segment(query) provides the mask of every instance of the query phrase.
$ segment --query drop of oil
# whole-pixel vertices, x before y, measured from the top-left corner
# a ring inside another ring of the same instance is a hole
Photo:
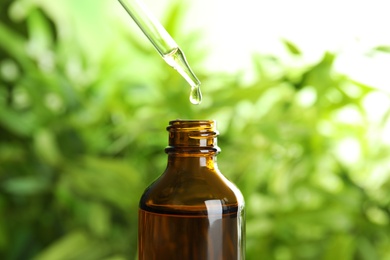
[[[200,88],[200,86],[198,85],[194,86],[192,86],[191,89],[190,94],[190,98],[189,98],[191,103],[196,105],[200,104],[202,100],[202,96]]]

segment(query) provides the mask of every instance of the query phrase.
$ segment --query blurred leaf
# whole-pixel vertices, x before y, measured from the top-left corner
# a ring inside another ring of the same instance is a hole
[[[383,52],[390,53],[390,46],[388,45],[381,45],[383,46],[378,46],[374,48],[374,50]]]
[[[99,158],[86,158],[85,167],[74,167],[70,166],[64,180],[70,186],[70,188],[83,196],[93,197],[102,201],[123,209],[127,209],[130,207],[137,207],[141,189],[145,188],[139,186],[139,174],[134,171],[128,164],[116,160]],[[133,196],[123,196],[123,194],[128,194],[130,191]]]
[[[180,1],[176,1],[171,4],[170,8],[167,9],[167,13],[165,14],[165,18],[163,22],[164,26],[164,27],[174,39],[175,37],[179,33],[178,30],[180,29],[181,21],[181,15],[186,12],[185,11],[186,5],[182,4],[184,3]]]
[[[291,42],[285,39],[282,39],[282,42],[288,51],[292,54],[296,55],[300,55],[301,53],[300,49],[294,44]]]
[[[25,114],[17,113],[14,111],[10,110],[6,108],[2,108],[0,111],[0,122],[3,127],[16,134],[22,136],[26,136],[32,133],[35,127],[35,119],[33,115],[31,114]]]
[[[109,212],[107,208],[102,205],[98,203],[91,203],[89,206],[89,219],[88,224],[90,225],[90,229],[95,233],[97,237],[106,237],[109,233],[111,229],[110,218],[111,217]]]
[[[29,62],[27,57],[25,55],[25,39],[21,36],[13,31],[4,24],[0,22],[0,38],[2,39],[0,42],[0,47],[5,50],[21,64],[31,66],[30,62]]]
[[[49,164],[52,165],[56,165],[60,162],[61,158],[61,156],[58,148],[56,143],[55,136],[51,132],[46,129],[40,129],[35,133],[34,138],[34,145],[36,152],[36,154],[42,158],[44,162]]]
[[[367,238],[360,237],[358,240],[359,244],[358,242],[359,247],[357,249],[358,255],[359,255],[361,259],[369,260],[373,260],[378,259],[378,257],[376,253],[376,251],[371,242],[366,239]]]
[[[47,249],[32,259],[37,260],[67,260],[90,259],[102,259],[106,254],[107,249],[105,245],[101,243],[98,243],[90,238],[87,234],[81,231],[73,231],[54,243]]]
[[[323,259],[325,260],[344,259],[344,260],[355,259],[354,256],[355,245],[354,237],[343,234],[341,234],[333,237],[329,242],[328,248],[326,249],[325,254]]]
[[[0,163],[3,162],[8,162],[15,163],[22,162],[26,153],[26,151],[24,151],[23,147],[14,145],[12,143],[8,142],[2,142],[0,145]]]
[[[335,59],[335,55],[331,53],[326,52],[320,61],[312,67],[307,70],[302,76],[302,79],[300,85],[301,87],[308,86],[315,86],[318,92],[318,95],[323,95],[326,90],[335,83],[332,76],[333,63]]]
[[[30,40],[34,45],[36,52],[34,55],[45,54],[41,51],[47,51],[47,48],[51,47],[54,42],[54,34],[52,25],[50,20],[46,18],[45,14],[39,9],[35,9],[30,12],[27,20],[29,28],[29,34]]]
[[[12,178],[3,182],[1,186],[5,191],[15,195],[25,196],[29,195],[33,195],[45,191],[48,186],[48,182],[46,180],[38,178],[32,176],[30,177],[20,177]]]

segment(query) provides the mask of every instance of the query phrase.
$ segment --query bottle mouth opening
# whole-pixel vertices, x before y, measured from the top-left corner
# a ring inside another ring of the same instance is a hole
[[[216,130],[216,120],[183,120],[179,119],[170,121],[167,129],[169,133],[169,145],[166,149],[166,152],[171,152],[177,149],[186,149],[184,150],[195,152],[195,150],[202,150],[210,152],[219,153],[220,149],[217,145],[217,137],[219,133]]]

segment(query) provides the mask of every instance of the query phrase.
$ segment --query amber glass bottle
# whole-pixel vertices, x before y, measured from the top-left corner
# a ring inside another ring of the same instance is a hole
[[[216,156],[219,152],[217,144],[217,132],[215,128],[215,121],[207,120],[177,120],[171,121],[167,129],[169,133],[169,145],[165,150],[168,155],[168,163],[165,172],[153,183],[146,189],[140,200],[139,217],[138,252],[140,260],[153,260],[157,259],[178,260],[230,260],[245,259],[244,199],[239,190],[221,174],[217,167]]]

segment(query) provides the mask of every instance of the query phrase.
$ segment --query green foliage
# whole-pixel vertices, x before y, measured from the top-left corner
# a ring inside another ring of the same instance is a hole
[[[170,119],[183,118],[217,119],[221,134],[218,142],[223,151],[219,156],[219,164],[223,173],[239,186],[245,197],[247,206],[247,259],[390,259],[390,202],[389,147],[378,137],[384,134],[384,127],[389,121],[390,111],[385,107],[378,121],[372,121],[364,105],[375,96],[390,97],[374,88],[355,81],[335,71],[336,53],[327,53],[315,64],[299,65],[303,51],[287,40],[283,41],[292,59],[288,63],[280,58],[257,54],[253,56],[254,79],[249,82],[239,73],[232,75],[196,71],[203,84],[204,103],[197,107],[188,102],[189,88],[180,76],[164,64],[155,52],[137,39],[143,35],[126,31],[117,21],[109,20],[110,38],[104,28],[95,29],[96,39],[86,39],[87,32],[101,17],[87,14],[99,13],[104,17],[104,4],[85,1],[59,1],[55,3],[77,10],[78,16],[59,16],[50,1],[37,6],[28,1],[2,1],[1,6],[0,34],[0,259],[51,259],[135,259],[136,253],[138,200],[145,187],[163,171],[167,159],[163,151],[167,139],[165,127]],[[176,4],[169,9],[166,22],[169,29],[185,50],[198,50],[194,34],[178,32],[184,5]],[[201,68],[203,52],[186,52],[192,67]],[[388,52],[389,46],[380,46],[374,51]],[[102,41],[95,45],[86,43]]]

